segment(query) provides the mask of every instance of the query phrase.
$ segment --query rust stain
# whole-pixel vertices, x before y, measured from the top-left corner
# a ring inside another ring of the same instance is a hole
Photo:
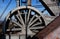
[[[56,37],[56,39],[60,39],[59,37]]]
[[[60,26],[60,16],[56,17],[55,20],[53,20],[49,25],[47,25],[47,27],[38,33],[36,36],[37,37],[41,39],[42,38],[43,39],[44,37],[48,38],[48,35],[51,33],[53,34],[51,35],[52,37],[50,39],[56,39],[56,35],[58,35],[57,32],[59,32],[60,31],[60,27],[59,27]],[[58,29],[58,30],[57,29]],[[56,30],[57,30],[57,31]],[[46,36],[47,36],[47,37]]]
[[[60,27],[58,27],[58,28],[45,37],[44,39],[60,39]]]

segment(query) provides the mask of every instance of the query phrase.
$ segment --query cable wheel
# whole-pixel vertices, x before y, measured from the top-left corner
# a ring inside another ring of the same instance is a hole
[[[21,34],[26,35],[26,30],[27,32],[27,36],[32,36],[36,34],[38,32],[45,28],[45,23],[42,16],[41,12],[36,9],[33,7],[27,6],[27,9],[26,6],[21,6],[23,7],[19,7],[12,11],[10,15],[9,13],[6,19],[7,20],[5,25],[6,27],[6,31],[9,27],[10,29],[15,26],[16,27],[17,25],[20,31],[20,35],[23,35]]]

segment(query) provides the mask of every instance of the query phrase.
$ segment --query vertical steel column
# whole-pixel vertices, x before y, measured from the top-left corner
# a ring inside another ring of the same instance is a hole
[[[30,6],[31,6],[31,0],[28,0],[27,5]]]
[[[31,0],[27,0],[26,8],[27,10],[27,6],[31,6]],[[28,27],[26,22],[26,39],[28,39],[28,38],[27,31],[28,33],[27,27]]]
[[[11,29],[12,29],[11,27],[9,34],[9,39],[11,39]]]
[[[6,39],[6,34],[5,36],[6,30],[6,25],[5,27],[6,22],[6,18],[5,17],[4,23],[2,29],[2,39]]]
[[[11,39],[11,31],[9,34],[9,39]]]
[[[20,35],[19,34],[19,39],[20,39]]]

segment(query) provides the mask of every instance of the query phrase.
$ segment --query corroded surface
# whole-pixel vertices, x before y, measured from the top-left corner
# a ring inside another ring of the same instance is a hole
[[[43,0],[46,4],[56,16],[58,16],[60,11],[60,9],[58,5],[56,0],[52,1],[54,0]]]
[[[47,27],[36,35],[39,39],[42,39],[50,33],[60,26],[60,22],[59,19],[60,21],[60,16],[58,17],[52,22],[48,25],[47,26]]]
[[[60,39],[60,27],[59,27],[56,29],[45,37],[44,39]]]

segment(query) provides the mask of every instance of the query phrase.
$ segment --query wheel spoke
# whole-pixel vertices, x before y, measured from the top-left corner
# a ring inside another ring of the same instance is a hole
[[[29,8],[29,10],[27,18],[27,23],[29,21],[29,17],[30,17],[31,10]]]
[[[31,24],[30,22],[30,25],[28,26],[30,26],[39,19],[37,17],[34,21],[33,20]]]
[[[45,26],[41,26],[37,27],[32,27],[29,29],[43,29],[44,27]]]
[[[18,14],[21,19],[21,21],[23,24],[23,26],[25,26],[24,22],[19,10],[18,9]]]
[[[11,31],[15,31],[19,30],[19,31],[23,29],[20,28],[15,28],[11,29]],[[7,29],[7,31],[10,31],[10,29]]]
[[[17,22],[16,22],[13,20],[10,21],[12,22],[21,27],[23,26]]]
[[[27,15],[27,13],[28,12],[24,11],[25,15],[25,25],[27,21],[27,17],[26,19]]]
[[[34,15],[37,17],[34,21],[31,22],[29,26],[31,26],[35,21],[36,23],[37,19],[38,21],[41,16]]]
[[[15,15],[15,16],[21,24],[23,24],[21,20],[18,15]]]
[[[39,22],[35,23],[35,24],[30,27],[32,27],[36,26],[37,27],[36,25],[40,25],[40,22]]]
[[[31,23],[35,16],[35,14],[30,20],[28,26],[29,28],[30,23]]]
[[[42,16],[39,16],[39,18],[40,24],[42,24],[42,20],[40,18]]]
[[[10,20],[9,27],[7,28],[11,29],[14,25],[15,27],[14,22],[13,24]]]

